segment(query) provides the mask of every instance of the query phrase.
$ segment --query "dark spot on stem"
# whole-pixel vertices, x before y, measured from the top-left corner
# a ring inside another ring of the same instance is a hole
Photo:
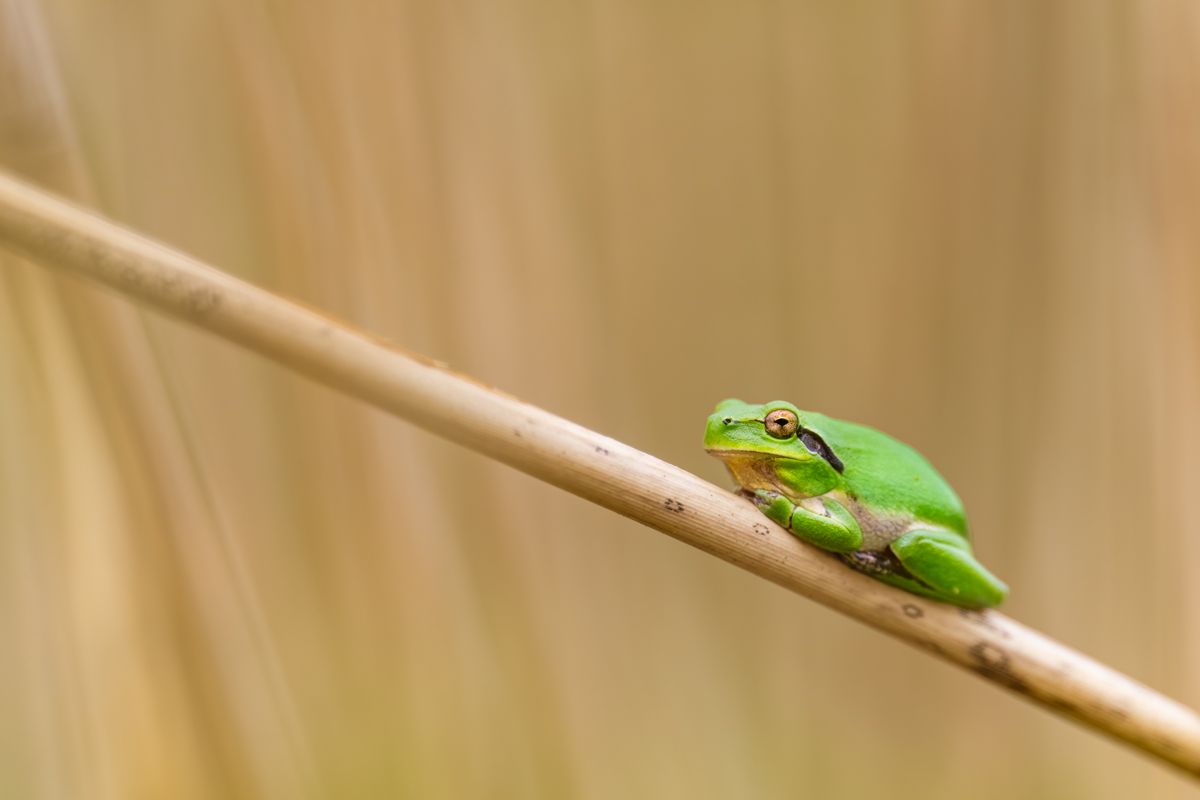
[[[221,298],[220,294],[214,290],[202,287],[191,289],[185,296],[185,307],[188,313],[194,316],[202,316],[210,312],[220,304]]]
[[[972,609],[959,607],[958,612],[963,618],[968,620],[981,626],[1005,639],[1011,638],[1010,632],[1003,627],[994,623],[993,619],[988,611],[980,609]]]
[[[968,651],[974,662],[970,667],[977,673],[1011,689],[1029,695],[1029,687],[1023,680],[1012,671],[1009,655],[1005,650],[998,646],[989,642],[977,642]]]
[[[672,498],[667,498],[664,503],[664,507],[668,510],[677,513],[682,513],[685,509],[684,505],[680,502]]]

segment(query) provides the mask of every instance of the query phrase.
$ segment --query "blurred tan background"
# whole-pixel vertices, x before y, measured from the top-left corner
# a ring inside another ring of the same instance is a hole
[[[920,447],[964,496],[982,559],[1013,587],[1007,612],[1194,706],[1200,698],[1200,236],[1200,7],[1190,2],[916,3],[352,2],[0,0],[0,163],[265,287],[294,297],[724,484],[727,477],[699,448],[703,416],[723,396],[793,402],[880,427]],[[679,544],[300,379],[255,356],[3,255],[0,305],[0,796],[15,798],[727,798],[732,797],[1107,798],[1196,796],[1185,779],[891,640]]]

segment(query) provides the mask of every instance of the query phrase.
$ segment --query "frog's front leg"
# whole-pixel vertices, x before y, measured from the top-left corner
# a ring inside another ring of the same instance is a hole
[[[999,606],[1007,594],[1008,587],[993,575],[975,559],[966,540],[956,534],[946,531],[917,529],[910,531],[891,543],[892,550],[906,569],[930,590],[930,594],[943,601],[971,608]]]
[[[861,548],[863,539],[861,530],[857,521],[845,508],[835,501],[828,499],[821,499],[826,514],[811,511],[778,492],[759,489],[750,496],[753,501],[764,514],[805,541],[823,549],[835,552],[851,552]]]

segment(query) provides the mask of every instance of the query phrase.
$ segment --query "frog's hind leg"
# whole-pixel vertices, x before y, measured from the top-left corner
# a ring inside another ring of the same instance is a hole
[[[966,541],[952,532],[918,529],[908,532],[891,543],[890,548],[907,571],[928,589],[928,594],[943,601],[966,607],[992,607],[1000,604],[1007,594],[1007,586],[993,575],[974,558]]]
[[[912,593],[941,600],[943,596],[920,581],[905,568],[894,553],[889,550],[881,551],[861,551],[839,554],[840,558],[851,567],[880,581]]]

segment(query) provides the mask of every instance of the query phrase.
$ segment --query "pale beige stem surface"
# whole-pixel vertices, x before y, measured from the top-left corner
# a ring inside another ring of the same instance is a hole
[[[377,340],[342,323],[237,279],[0,173],[0,243],[39,262],[85,276],[285,364],[329,386],[362,399],[436,433],[674,537],[924,649],[1062,714],[1128,743],[1195,776],[1200,776],[1200,715],[1107,667],[994,612],[969,612],[906,594],[852,571],[774,526],[747,502],[672,465]]]

